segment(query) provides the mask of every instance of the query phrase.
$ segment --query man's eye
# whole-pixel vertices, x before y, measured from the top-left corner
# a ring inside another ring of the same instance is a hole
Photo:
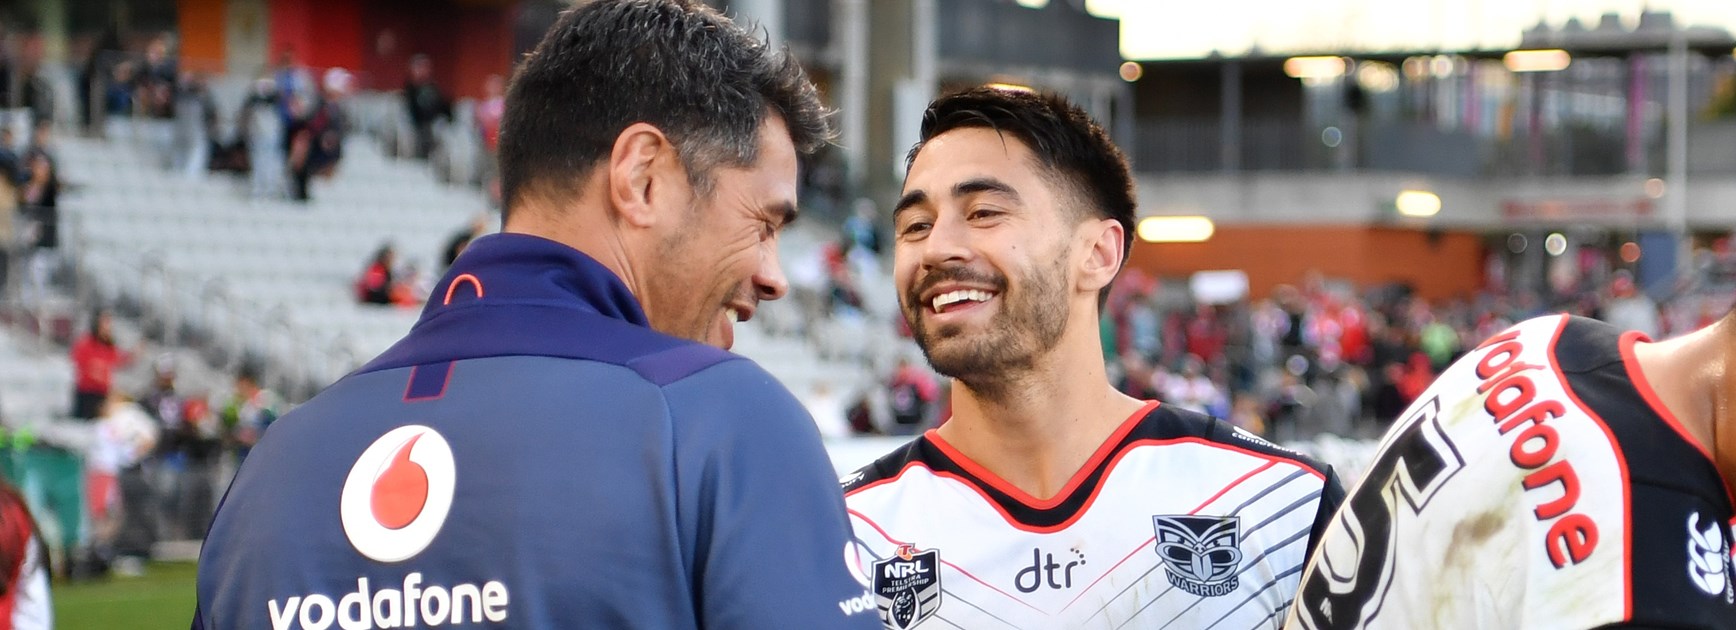
[[[912,234],[928,230],[931,226],[931,224],[924,222],[912,222],[904,227],[901,231],[901,234]]]

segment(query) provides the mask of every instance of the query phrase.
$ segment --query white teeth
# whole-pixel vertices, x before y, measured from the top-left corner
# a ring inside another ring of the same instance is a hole
[[[955,290],[935,296],[931,302],[932,307],[938,312],[955,303],[966,301],[983,302],[993,297],[993,293],[977,290]]]
[[[742,315],[740,311],[735,309],[728,309],[728,316],[732,323],[740,323],[742,320]]]

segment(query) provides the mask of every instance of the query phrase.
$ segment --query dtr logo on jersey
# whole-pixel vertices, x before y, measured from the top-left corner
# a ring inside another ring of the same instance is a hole
[[[1165,567],[1170,583],[1186,592],[1203,597],[1217,597],[1235,591],[1239,585],[1237,574],[1242,558],[1239,546],[1239,517],[1227,516],[1167,515],[1153,517],[1156,534],[1156,551]]]
[[[1709,523],[1702,529],[1700,525],[1700,513],[1692,512],[1687,519],[1688,539],[1688,576],[1695,586],[1707,594],[1714,596],[1724,594],[1729,583],[1728,564],[1729,554],[1720,525],[1715,521]]]
[[[340,517],[346,535],[355,549],[364,556],[380,562],[399,562],[415,556],[428,546],[441,529],[452,504],[455,485],[454,458],[448,442],[432,428],[418,424],[396,428],[380,437],[360,455],[347,477],[340,496]]]
[[[894,556],[875,563],[871,587],[877,599],[880,616],[884,626],[892,630],[907,630],[933,615],[941,604],[940,576],[937,550],[918,551],[911,545],[901,545]]]

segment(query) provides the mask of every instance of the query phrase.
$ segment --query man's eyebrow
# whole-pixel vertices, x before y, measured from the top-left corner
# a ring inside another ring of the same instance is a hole
[[[896,221],[898,214],[911,207],[927,201],[927,196],[925,192],[921,190],[915,190],[903,195],[898,201],[892,213],[892,218]]]
[[[1016,201],[1020,200],[1018,193],[1009,185],[992,177],[981,177],[964,181],[955,185],[952,192],[955,197],[961,197],[977,193],[990,192],[1004,194]]]

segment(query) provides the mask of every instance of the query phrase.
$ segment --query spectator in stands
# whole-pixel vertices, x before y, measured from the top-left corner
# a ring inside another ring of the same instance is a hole
[[[1662,331],[1658,306],[1644,293],[1637,290],[1631,273],[1624,269],[1615,273],[1609,285],[1609,293],[1611,298],[1604,308],[1604,319],[1621,330],[1638,331],[1654,339],[1658,338]]]
[[[277,394],[260,386],[260,367],[250,363],[242,366],[235,377],[234,386],[234,397],[224,409],[221,416],[227,442],[235,454],[238,464],[245,459],[262,434],[280,414],[283,403]]]
[[[280,93],[274,80],[268,77],[261,77],[255,81],[236,121],[242,130],[240,134],[246,148],[250,178],[250,194],[256,198],[274,197],[283,194],[285,178],[287,173],[283,150],[285,129],[284,119],[278,112]]]
[[[435,147],[434,123],[441,118],[450,121],[452,116],[451,103],[434,82],[431,62],[427,56],[418,54],[411,58],[409,66],[409,76],[403,91],[403,98],[415,138],[414,157],[418,159],[427,159]]]
[[[842,229],[846,244],[846,249],[855,252],[859,251],[877,256],[882,253],[882,239],[878,226],[877,211],[872,199],[862,198],[855,201],[853,213],[843,222]]]
[[[75,372],[75,387],[72,410],[75,418],[90,420],[97,418],[101,413],[111,393],[114,371],[131,363],[132,354],[119,348],[114,337],[112,317],[107,311],[98,310],[91,315],[89,332],[72,346],[71,357]]]
[[[52,121],[41,120],[32,123],[30,143],[24,155],[24,161],[28,165],[31,160],[40,156],[48,159],[52,168],[58,164],[54,149],[54,145]]]
[[[19,191],[20,214],[28,221],[29,231],[25,238],[30,244],[31,252],[28,265],[29,283],[26,300],[35,304],[45,297],[50,278],[58,264],[59,238],[58,192],[60,184],[52,159],[45,153],[33,152],[26,159],[27,177]]]
[[[850,436],[853,432],[849,419],[846,400],[837,392],[835,386],[828,380],[821,378],[813,381],[809,392],[802,399],[802,404],[812,417],[822,438],[842,438]]]
[[[223,452],[223,433],[220,419],[213,413],[207,400],[202,397],[191,397],[185,401],[183,421],[172,438],[183,456],[184,468],[173,491],[169,521],[169,534],[177,539],[202,539],[216,506],[216,498],[219,492],[218,465]]]
[[[442,255],[442,272],[453,264],[456,259],[468,246],[471,241],[487,233],[488,214],[476,216],[469,224],[454,233],[447,243]]]
[[[292,103],[300,102],[309,103],[317,96],[317,89],[313,82],[312,76],[308,69],[300,64],[293,50],[285,47],[280,53],[272,76],[277,95],[277,107],[285,125],[289,124],[294,118],[291,108]]]
[[[167,37],[157,37],[147,45],[142,66],[139,70],[134,81],[136,99],[146,117],[160,119],[171,119],[174,114],[176,84],[179,74],[174,57],[169,55]]]
[[[487,76],[484,84],[485,96],[477,105],[474,114],[475,122],[485,156],[483,163],[484,172],[481,180],[492,203],[498,206],[499,198],[498,165],[498,142],[500,126],[504,113],[504,99],[505,81],[499,74]]]
[[[207,85],[207,81],[203,73],[188,72],[183,74],[176,98],[175,115],[176,169],[190,179],[200,179],[207,171],[212,155],[211,144],[216,138],[217,115],[215,102]]]
[[[142,473],[138,469],[140,462],[154,449],[158,435],[156,425],[144,409],[124,394],[115,392],[107,399],[102,413],[95,424],[92,441],[85,457],[88,512],[92,524],[93,546],[99,566],[113,565],[127,523],[149,523],[153,507],[148,503],[149,493],[132,492],[125,496],[120,482],[124,474],[133,482],[142,481]],[[135,543],[127,551],[134,557],[116,567],[124,575],[138,575],[142,569],[139,545]],[[149,555],[148,541],[141,552]]]
[[[1199,356],[1190,354],[1183,361],[1181,372],[1164,379],[1162,386],[1162,401],[1180,408],[1221,417],[1227,415],[1227,404],[1224,394],[1205,372],[1204,362]]]
[[[0,479],[0,615],[0,627],[16,630],[47,630],[55,627],[50,592],[50,554],[30,509],[21,493],[10,483]]]
[[[23,180],[25,173],[22,160],[17,150],[17,145],[15,135],[11,126],[0,124],[0,186],[4,187],[1,191],[5,192],[8,196],[15,197],[15,185]]]
[[[9,281],[12,277],[14,256],[22,253],[24,242],[23,221],[18,212],[20,197],[18,186],[23,170],[21,161],[15,149],[14,137],[10,126],[0,125],[0,302],[11,297]]]
[[[352,85],[352,75],[342,68],[331,68],[325,74],[322,81],[324,89],[322,96],[311,111],[291,124],[287,132],[291,142],[288,161],[292,176],[292,199],[305,202],[309,199],[309,183],[313,176],[328,176],[334,171],[342,156],[342,145],[347,126],[342,104]]]
[[[356,289],[358,301],[368,304],[387,305],[395,304],[399,284],[395,279],[397,262],[395,248],[389,243],[382,245],[376,252],[368,266],[357,280]]]
[[[906,358],[900,357],[887,386],[893,422],[890,433],[894,435],[914,435],[924,429],[933,406],[939,398],[939,387],[934,376],[927,371],[914,365]]]
[[[106,120],[104,131],[106,137],[112,140],[118,140],[126,136],[127,120],[133,116],[135,108],[135,91],[136,67],[131,60],[122,60],[114,65],[109,71],[108,82],[103,86],[102,101]]]
[[[173,357],[166,355],[158,358],[153,367],[153,380],[151,386],[140,399],[140,404],[154,421],[159,433],[155,458],[157,465],[156,476],[164,498],[160,505],[167,522],[174,523],[173,512],[176,490],[180,485],[185,466],[184,444],[188,437],[187,428],[193,425],[187,414],[188,400],[176,389],[176,370]]]

